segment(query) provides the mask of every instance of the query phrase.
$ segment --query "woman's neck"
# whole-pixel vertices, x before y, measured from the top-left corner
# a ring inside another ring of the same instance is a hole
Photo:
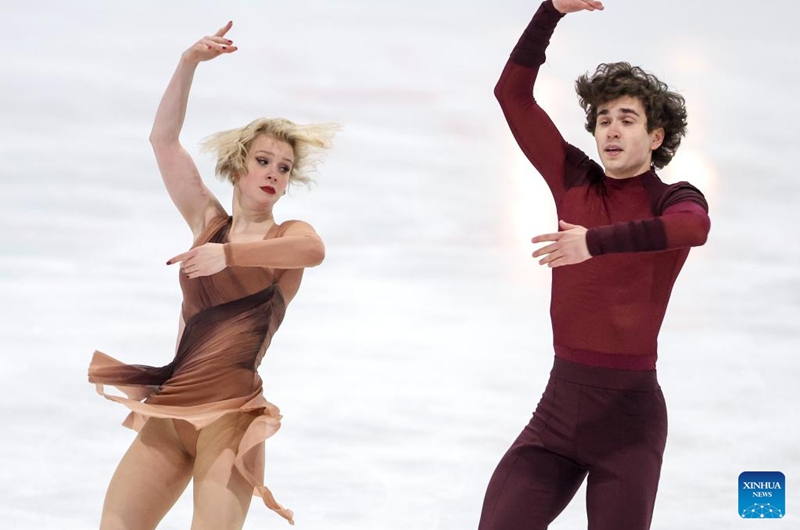
[[[271,206],[265,208],[262,204],[257,207],[247,204],[249,202],[242,198],[237,189],[234,190],[232,209],[232,217],[231,234],[264,233],[275,224]]]

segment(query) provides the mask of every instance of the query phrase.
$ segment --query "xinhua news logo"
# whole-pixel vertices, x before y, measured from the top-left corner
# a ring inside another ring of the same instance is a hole
[[[739,514],[742,519],[779,519],[784,517],[786,512],[785,501],[785,475],[780,472],[742,472],[739,477]]]

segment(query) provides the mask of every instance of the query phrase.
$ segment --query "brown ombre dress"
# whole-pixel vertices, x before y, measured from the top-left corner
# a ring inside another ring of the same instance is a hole
[[[230,266],[215,275],[190,279],[180,273],[180,284],[183,294],[182,314],[185,325],[174,359],[163,367],[125,364],[96,350],[89,368],[89,381],[96,384],[98,393],[110,400],[126,405],[132,411],[122,425],[139,431],[149,417],[168,418],[190,422],[198,431],[229,413],[244,413],[254,416],[241,439],[234,467],[254,486],[254,495],[260,496],[268,507],[292,523],[293,512],[279,505],[263,482],[264,464],[263,442],[279,429],[281,416],[277,408],[262,396],[262,381],[256,370],[284,316],[286,305],[273,271],[267,268]],[[209,242],[226,244],[231,224],[230,217],[221,216],[214,219],[194,243],[193,248]],[[109,395],[104,390],[104,383],[115,386],[128,397]],[[274,225],[265,238],[279,237],[281,225]]]

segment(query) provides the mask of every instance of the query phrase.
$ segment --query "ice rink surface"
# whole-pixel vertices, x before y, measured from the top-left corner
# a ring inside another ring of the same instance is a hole
[[[553,362],[549,318],[549,273],[531,258],[530,236],[555,229],[554,208],[546,186],[518,150],[491,91],[508,55],[539,2],[438,1],[74,2],[3,0],[0,7],[5,33],[0,85],[0,246],[2,434],[0,441],[0,524],[5,530],[96,529],[107,481],[135,433],[119,426],[127,410],[100,398],[86,381],[86,368],[94,348],[131,363],[165,365],[172,357],[180,300],[176,270],[163,262],[188,247],[192,237],[163,189],[147,138],[156,106],[183,49],[232,18],[237,53],[199,66],[182,139],[222,204],[230,206],[230,187],[213,179],[213,161],[196,150],[202,136],[265,116],[283,116],[299,122],[336,121],[344,127],[310,191],[298,187],[280,202],[275,217],[312,222],[327,243],[327,260],[307,276],[261,368],[267,398],[282,408],[283,428],[267,444],[267,482],[280,502],[296,511],[297,528],[311,530],[459,530],[476,528],[485,487],[496,463],[531,416]],[[652,529],[726,530],[754,525],[737,517],[737,476],[743,471],[782,471],[787,477],[787,517],[762,525],[797,529],[800,518],[800,282],[798,142],[798,4],[787,0],[760,3],[608,0],[605,12],[572,14],[558,26],[539,78],[537,97],[569,141],[596,155],[571,87],[575,77],[602,62],[626,60],[656,73],[687,97],[690,132],[663,179],[690,181],[707,193],[713,226],[707,246],[693,250],[673,293],[660,339],[659,375],[670,413],[670,432]],[[255,500],[245,528],[286,528],[286,523]],[[552,530],[586,528],[582,490]],[[162,529],[189,528],[192,500],[187,493],[162,523]]]

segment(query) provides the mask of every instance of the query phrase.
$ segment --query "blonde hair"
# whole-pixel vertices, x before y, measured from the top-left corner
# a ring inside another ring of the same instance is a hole
[[[243,127],[216,133],[209,136],[201,142],[202,151],[214,153],[217,159],[215,171],[219,178],[235,183],[239,176],[246,174],[246,158],[253,141],[261,135],[271,136],[292,146],[295,158],[290,175],[289,183],[309,183],[312,179],[307,175],[320,163],[319,156],[323,150],[330,147],[332,138],[341,127],[334,123],[299,125],[283,118],[260,118]]]

